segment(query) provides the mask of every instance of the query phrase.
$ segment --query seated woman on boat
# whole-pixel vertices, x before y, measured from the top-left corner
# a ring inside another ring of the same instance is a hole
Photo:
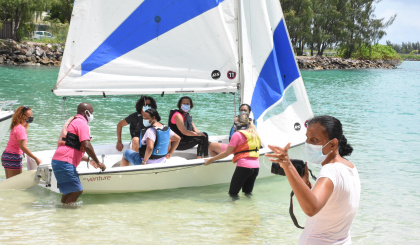
[[[235,117],[233,125],[230,131],[229,137],[229,141],[231,140],[232,136],[235,132],[245,128],[238,121],[240,115],[245,114],[249,117],[249,116],[251,112],[251,108],[250,105],[246,104],[242,104],[239,108],[239,115]],[[210,142],[209,145],[209,150],[210,156],[215,156],[221,152],[225,151],[227,148],[228,144],[215,142]],[[251,117],[248,121],[252,121]]]
[[[143,115],[146,110],[152,108],[156,110],[157,108],[156,101],[152,97],[148,96],[142,96],[137,102],[135,107],[136,111],[120,121],[117,125],[117,143],[116,148],[118,151],[122,151],[123,147],[121,136],[122,131],[122,127],[126,126],[126,125],[130,124],[130,134],[132,139],[131,144],[131,149],[138,151],[139,147],[139,137],[140,131],[144,128],[143,121]]]
[[[226,150],[215,156],[209,159],[204,164],[208,165],[215,161],[226,157],[233,153],[234,156],[232,161],[237,164],[237,165],[230,184],[229,195],[235,199],[241,189],[246,195],[250,195],[253,189],[255,181],[258,175],[260,166],[259,161],[259,150],[261,146],[261,141],[256,131],[255,125],[249,119],[248,115],[243,114],[238,116],[238,121],[244,129],[239,130],[233,134],[232,138],[227,147]]]
[[[197,145],[197,158],[208,157],[208,137],[207,133],[199,131],[194,124],[192,120],[192,116],[188,113],[193,107],[193,102],[191,98],[186,96],[180,98],[177,104],[178,110],[171,110],[169,115],[168,124],[175,133],[181,137],[181,140],[178,146],[177,150],[185,150],[190,149]]]
[[[140,131],[140,139],[141,137],[139,152],[130,149],[125,151],[121,162],[121,166],[128,166],[130,162],[135,165],[159,163],[164,162],[169,159],[177,147],[181,138],[177,135],[168,127],[160,123],[161,118],[159,114],[155,109],[151,108],[152,109],[147,109],[143,115],[143,125],[146,127]]]

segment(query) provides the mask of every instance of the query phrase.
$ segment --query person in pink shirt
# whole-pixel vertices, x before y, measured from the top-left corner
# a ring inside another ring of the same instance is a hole
[[[259,161],[259,150],[261,146],[261,141],[256,131],[255,125],[249,120],[248,115],[243,114],[238,117],[238,121],[245,130],[239,130],[233,134],[228,146],[224,151],[206,161],[204,165],[208,165],[215,161],[226,157],[233,153],[234,157],[232,161],[237,164],[237,165],[230,184],[229,194],[232,198],[236,199],[240,190],[247,195],[250,195],[253,189],[255,181],[258,175],[260,166]]]
[[[11,130],[8,143],[1,157],[2,165],[4,167],[6,175],[6,179],[22,173],[22,159],[23,153],[30,157],[34,159],[38,165],[43,162],[38,158],[28,149],[27,144],[27,130],[30,124],[34,119],[32,111],[30,107],[25,106],[21,106],[17,108],[12,118],[10,129]]]
[[[67,127],[67,133],[64,145],[59,145],[52,159],[52,166],[58,185],[59,189],[62,194],[61,202],[65,204],[76,202],[78,198],[82,193],[83,189],[76,169],[82,160],[88,161],[88,157],[84,156],[85,151],[91,159],[91,164],[95,167],[100,167],[103,171],[107,167],[99,161],[90,142],[90,131],[88,123],[93,120],[93,108],[91,104],[87,103],[80,103],[77,108],[77,114]]]

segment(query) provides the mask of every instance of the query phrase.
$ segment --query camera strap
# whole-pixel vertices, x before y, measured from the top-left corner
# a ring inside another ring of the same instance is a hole
[[[292,220],[294,224],[297,228],[304,229],[304,227],[300,226],[298,223],[296,216],[294,215],[293,208],[293,200],[294,192],[292,191],[290,195],[290,200],[289,213]],[[310,173],[312,178],[316,181],[317,179],[313,174],[311,170],[308,168],[309,173]]]

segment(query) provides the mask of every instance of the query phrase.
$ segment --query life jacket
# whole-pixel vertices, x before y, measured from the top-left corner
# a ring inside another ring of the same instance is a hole
[[[73,148],[77,150],[85,152],[84,151],[84,147],[82,146],[78,136],[75,134],[68,132],[68,127],[73,120],[77,118],[77,116],[73,116],[69,118],[63,126],[63,127],[60,133],[58,142],[57,143],[58,146],[65,145]]]
[[[164,126],[162,129],[152,126],[143,129],[140,134],[140,140],[139,145],[140,143],[139,153],[141,158],[144,159],[145,154],[147,146],[142,144],[141,142],[144,134],[145,134],[146,130],[152,127],[156,129],[156,139],[154,143],[154,147],[152,153],[152,155],[148,158],[151,159],[157,159],[163,157],[168,153],[168,149],[170,141],[170,130],[168,126]]]
[[[176,124],[177,123],[172,123],[171,120],[173,116],[176,112],[179,112],[185,116],[184,125],[187,130],[191,131],[193,130],[192,117],[189,113],[183,114],[184,113],[180,110],[174,109],[170,111],[168,122],[168,125],[173,132],[182,138],[186,137],[186,135],[182,134],[180,130],[178,128]]]
[[[252,135],[249,131],[245,130],[240,130],[236,132],[238,132],[242,133],[246,138],[247,140],[248,141],[236,147],[234,151],[234,156],[232,162],[236,163],[239,159],[249,157],[259,157],[259,151],[261,144],[261,143],[258,137],[252,137]]]

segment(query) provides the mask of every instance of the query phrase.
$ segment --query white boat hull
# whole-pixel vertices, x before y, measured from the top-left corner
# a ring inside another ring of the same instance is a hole
[[[8,131],[11,124],[12,119],[14,112],[11,108],[16,101],[17,103],[17,100],[12,100],[14,101],[0,101],[0,144],[6,135]]]
[[[188,152],[175,152],[174,156],[165,163],[120,167],[119,165],[122,155],[115,150],[115,145],[102,145],[95,148],[96,153],[108,168],[103,172],[90,166],[83,162],[77,168],[80,180],[85,193],[96,194],[138,192],[187,187],[194,187],[211,185],[225,183],[229,183],[236,166],[232,163],[232,155],[205,167],[203,159],[193,159],[189,160],[180,156],[188,154],[193,155],[195,148]],[[35,153],[36,156],[40,155],[44,162],[38,168],[38,174],[39,186],[50,190],[59,193],[57,183],[50,163],[54,150],[50,151],[44,151]],[[263,147],[260,151],[260,169],[258,178],[271,176],[271,162],[263,154],[270,151]],[[290,153],[291,157],[301,159],[303,147],[300,145],[291,148]]]

